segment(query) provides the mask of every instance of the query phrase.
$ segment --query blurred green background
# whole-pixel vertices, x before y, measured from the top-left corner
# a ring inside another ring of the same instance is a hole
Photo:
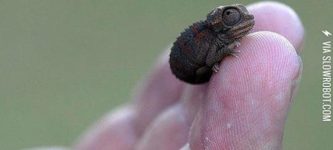
[[[230,1],[213,0],[207,1],[185,1],[171,0],[167,1],[103,0],[0,0],[0,149],[10,150],[43,145],[69,145],[94,121],[102,115],[130,99],[132,89],[140,78],[145,75],[159,54],[172,42],[184,28],[193,22],[203,18],[209,10],[219,5],[234,3]],[[304,72],[299,92],[293,105],[287,122],[284,141],[284,149],[289,150],[333,150],[333,123],[321,123],[321,43],[325,40],[320,30],[325,29],[333,30],[332,9],[333,5],[330,1],[307,1],[283,2],[293,7],[300,16],[306,29],[306,40],[302,56],[304,63]],[[243,4],[251,3],[244,0]]]

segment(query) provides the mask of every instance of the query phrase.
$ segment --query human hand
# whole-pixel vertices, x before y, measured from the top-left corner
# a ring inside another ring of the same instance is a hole
[[[144,81],[139,85],[131,103],[107,115],[98,122],[80,139],[73,148],[77,150],[130,150],[134,149],[143,150],[176,150],[180,149],[187,150],[222,150],[226,149],[245,150],[252,150],[282,149],[282,139],[286,117],[301,75],[302,63],[298,55],[303,39],[303,27],[298,17],[291,8],[276,2],[262,2],[247,6],[250,13],[254,15],[256,24],[252,33],[243,38],[239,48],[239,58],[227,57],[222,61],[219,72],[213,75],[209,83],[201,85],[190,85],[180,81],[171,73],[168,62],[169,49],[161,56],[156,65]]]

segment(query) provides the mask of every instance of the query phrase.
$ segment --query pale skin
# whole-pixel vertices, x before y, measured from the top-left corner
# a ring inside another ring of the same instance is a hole
[[[113,149],[122,150],[190,150],[276,150],[282,149],[282,143],[286,118],[301,76],[302,68],[302,63],[299,55],[304,33],[302,25],[296,13],[290,7],[274,2],[261,2],[247,6],[250,13],[254,15],[256,24],[252,33],[240,40],[240,45],[236,48],[238,58],[230,56],[226,57],[219,66],[219,71],[213,75],[210,81],[206,84],[193,86],[180,81],[171,73],[168,62],[169,49],[159,57],[157,62],[145,79],[137,87],[132,102],[106,115],[79,138],[71,149],[78,150],[109,150]]]

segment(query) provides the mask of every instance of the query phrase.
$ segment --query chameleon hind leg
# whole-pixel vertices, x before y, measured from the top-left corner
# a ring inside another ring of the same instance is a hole
[[[205,74],[211,70],[212,69],[208,66],[204,66],[196,70],[196,74],[197,76],[201,76]]]

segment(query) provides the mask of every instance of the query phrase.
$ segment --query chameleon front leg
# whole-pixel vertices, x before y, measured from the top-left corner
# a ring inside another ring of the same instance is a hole
[[[225,50],[228,48],[225,46],[221,46],[223,47],[217,46],[213,46],[209,51],[207,56],[206,59],[206,65],[214,71],[215,73],[219,71],[219,64],[222,59],[227,55],[225,52]]]
[[[235,41],[229,44],[227,44],[227,48],[231,50],[233,50],[241,45],[239,41],[237,40],[235,40]]]
[[[232,43],[228,45],[228,46],[225,52],[227,55],[231,55],[237,58],[238,58],[237,54],[241,52],[239,51],[234,49],[240,46],[240,42],[238,41],[236,41]]]
[[[234,50],[235,48],[240,46],[240,44],[238,41],[234,41],[234,42],[228,45],[226,45],[223,43],[218,43],[218,46],[216,46],[216,45],[211,48],[207,56],[206,61],[207,66],[211,67],[214,72],[218,72],[219,70],[219,64],[222,59],[226,56],[231,55],[237,58],[239,57],[235,54],[240,52]]]

